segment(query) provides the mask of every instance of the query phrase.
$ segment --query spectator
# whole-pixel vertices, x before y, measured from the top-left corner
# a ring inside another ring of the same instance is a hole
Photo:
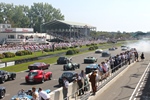
[[[78,96],[81,96],[81,91],[82,93],[83,94],[84,94],[83,85],[83,81],[81,77],[77,74],[76,75],[76,80],[75,80],[77,83],[79,88],[79,92]]]
[[[135,61],[139,62],[137,61],[140,61],[138,59],[139,55],[138,57],[138,52],[135,52]]]
[[[68,90],[69,82],[66,77],[63,77],[63,96],[64,100],[68,100],[67,99]]]
[[[114,68],[115,70],[114,65],[115,60],[111,57],[109,59],[110,63],[111,73],[112,73],[115,71]]]
[[[91,83],[91,85],[93,93],[92,95],[95,95],[97,90],[96,81],[96,74],[94,70],[90,76],[89,74],[89,80]]]
[[[97,68],[99,76],[100,76],[100,80],[103,80],[103,68],[99,65],[101,64],[98,64],[98,68]]]
[[[31,100],[39,100],[39,97],[38,92],[37,92],[35,87],[32,87],[32,95],[33,99]]]
[[[88,91],[88,83],[89,85],[88,80],[86,77],[86,75],[84,71],[85,70],[81,70],[81,73],[79,75],[82,79],[84,84],[83,88],[84,86],[84,91]]]
[[[141,55],[140,58],[141,56],[141,61],[143,61],[145,59],[143,51]]]
[[[43,92],[42,88],[39,88],[38,93],[39,91],[39,100],[50,100],[50,95],[48,95],[44,90]]]

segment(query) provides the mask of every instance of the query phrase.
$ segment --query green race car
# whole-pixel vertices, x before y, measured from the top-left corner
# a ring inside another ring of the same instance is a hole
[[[93,57],[87,57],[85,58],[84,59],[84,63],[93,63],[97,62],[97,58]]]
[[[65,70],[74,70],[78,68],[79,69],[80,68],[80,64],[70,62],[66,64],[63,66],[64,71]]]

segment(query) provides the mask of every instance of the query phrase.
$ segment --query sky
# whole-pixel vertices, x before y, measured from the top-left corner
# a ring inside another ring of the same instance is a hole
[[[30,6],[34,4],[32,3],[39,3],[44,2],[42,3],[47,3],[51,4],[54,8],[59,9],[60,9],[62,14],[65,16],[65,20],[68,21],[84,23],[90,24],[91,25],[97,27],[97,31],[118,32],[116,31],[125,32],[134,32],[139,31],[146,32],[150,32],[150,8],[149,3],[150,5],[150,0],[1,0],[1,2],[8,3],[12,3],[15,5],[25,5]]]

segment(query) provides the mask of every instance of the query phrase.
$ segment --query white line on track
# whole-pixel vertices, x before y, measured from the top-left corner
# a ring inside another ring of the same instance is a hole
[[[145,76],[145,74],[147,70],[150,65],[150,63],[149,63],[142,76],[140,79],[140,81],[138,83],[131,96],[129,99],[129,100],[133,100],[131,99],[135,96],[134,95],[138,88],[142,80]],[[136,98],[133,99],[136,100]]]

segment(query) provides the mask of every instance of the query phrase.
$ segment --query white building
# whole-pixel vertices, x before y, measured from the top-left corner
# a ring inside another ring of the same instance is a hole
[[[46,33],[34,33],[33,28],[11,28],[11,25],[9,24],[0,24],[0,44],[9,43],[17,43],[21,44],[32,43],[47,43],[46,39],[51,39],[52,37]]]

